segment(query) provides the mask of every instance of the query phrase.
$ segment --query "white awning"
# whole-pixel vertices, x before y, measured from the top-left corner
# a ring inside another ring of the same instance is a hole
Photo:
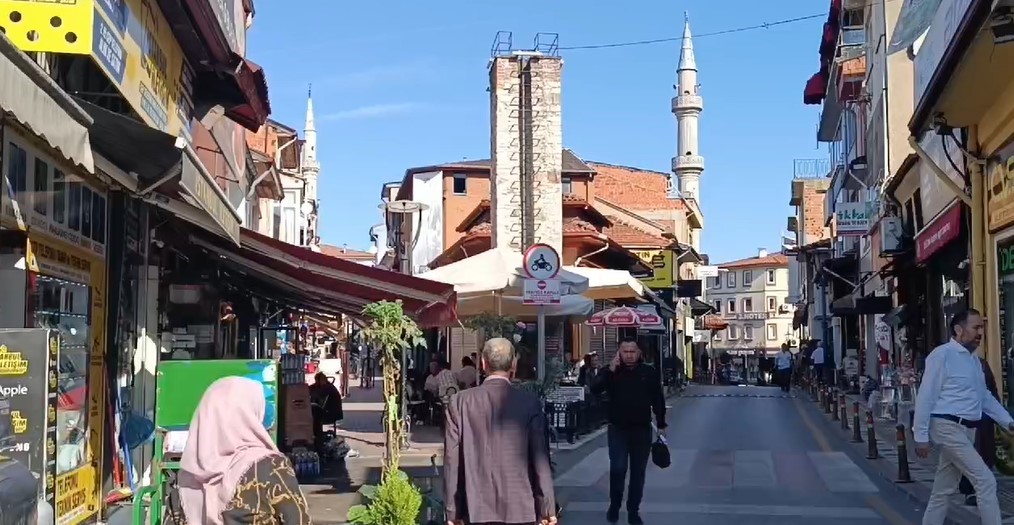
[[[0,112],[11,115],[17,122],[42,139],[71,163],[89,173],[94,173],[94,164],[88,129],[92,122],[90,117],[33,61],[10,42],[4,35],[0,32]]]
[[[533,305],[525,305],[521,297],[513,297],[490,293],[483,295],[458,295],[457,312],[459,318],[465,318],[483,313],[488,313],[513,317],[521,319],[535,319],[537,312],[537,307]],[[594,300],[578,295],[562,296],[559,304],[544,305],[546,315],[552,317],[586,317],[592,314],[594,307]]]
[[[645,296],[645,288],[642,283],[631,275],[629,271],[623,270],[606,269],[582,267],[564,266],[563,269],[587,278],[589,282],[589,287],[582,295],[591,299],[639,299]]]
[[[454,285],[460,299],[471,294],[484,295],[493,292],[498,292],[505,296],[520,298],[525,277],[523,270],[523,257],[521,253],[505,248],[494,248],[478,254],[419,275],[417,277],[443,283]],[[588,279],[583,276],[572,273],[565,266],[555,277],[561,282],[561,294],[565,296],[583,293],[588,289]]]

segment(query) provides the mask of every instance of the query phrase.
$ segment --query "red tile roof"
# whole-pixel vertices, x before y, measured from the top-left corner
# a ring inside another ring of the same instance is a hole
[[[635,168],[588,161],[588,165],[595,169],[594,190],[596,195],[608,200],[626,209],[635,210],[683,209],[685,205],[681,199],[669,199],[667,190],[669,174],[665,173]]]
[[[674,242],[657,235],[653,234],[621,221],[615,217],[609,217],[613,224],[611,227],[606,228],[604,232],[615,241],[625,247],[650,248],[658,248],[667,247]]]
[[[780,252],[774,254],[770,254],[764,257],[753,257],[724,263],[717,265],[721,268],[735,268],[758,267],[773,267],[777,266],[788,267],[788,257]]]
[[[350,249],[344,246],[340,247],[332,245],[322,244],[320,246],[321,253],[334,257],[349,260],[371,260],[375,258],[374,254],[364,251]]]

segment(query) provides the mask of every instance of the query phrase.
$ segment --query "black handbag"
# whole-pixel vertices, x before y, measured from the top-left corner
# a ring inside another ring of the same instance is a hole
[[[669,467],[671,463],[671,455],[666,443],[660,435],[652,444],[651,453],[653,463],[660,468],[664,469]]]

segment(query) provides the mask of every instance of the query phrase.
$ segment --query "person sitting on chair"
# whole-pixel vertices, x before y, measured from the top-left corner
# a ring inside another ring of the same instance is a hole
[[[324,444],[325,435],[323,427],[327,425],[333,425],[343,419],[342,398],[337,388],[322,371],[315,375],[315,383],[309,387],[313,422],[315,443],[315,447],[319,450]]]

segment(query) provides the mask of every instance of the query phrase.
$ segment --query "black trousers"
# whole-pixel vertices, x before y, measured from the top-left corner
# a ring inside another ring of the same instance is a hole
[[[629,469],[629,488],[626,508],[628,512],[638,512],[643,495],[646,471],[652,444],[652,430],[650,425],[627,428],[622,428],[610,424],[607,433],[609,458],[610,462],[610,506],[619,509],[623,500],[625,478]]]

